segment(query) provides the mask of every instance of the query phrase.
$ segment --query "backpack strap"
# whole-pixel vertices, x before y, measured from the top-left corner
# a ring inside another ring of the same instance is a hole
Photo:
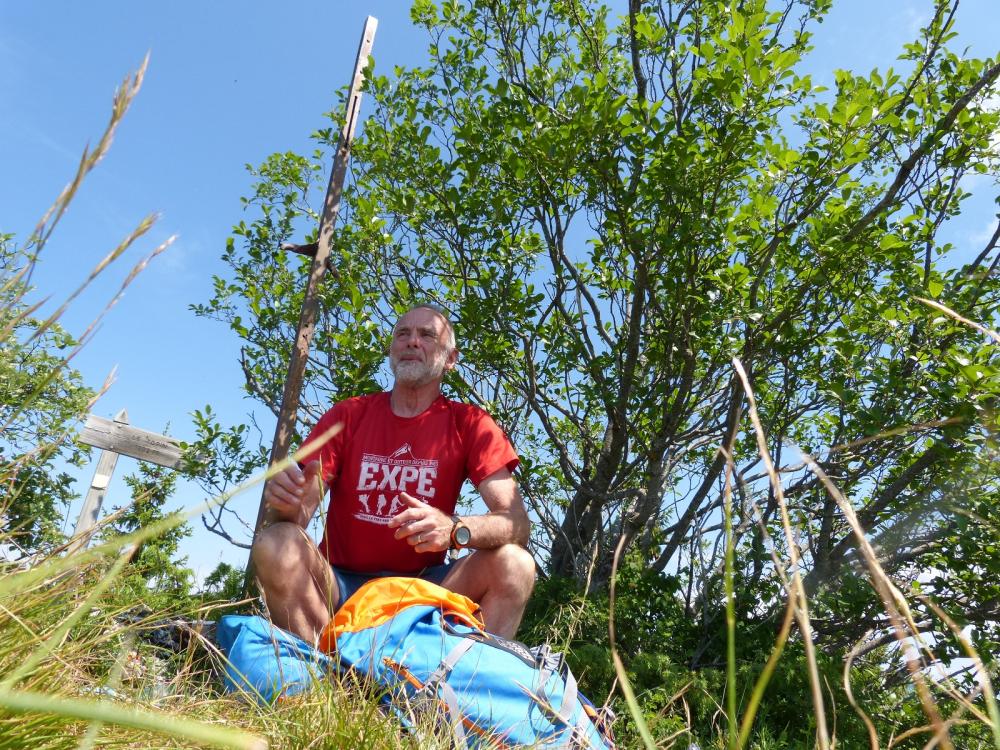
[[[441,681],[437,687],[437,692],[446,705],[449,715],[453,736],[457,747],[461,750],[468,750],[469,746],[462,714],[459,706],[458,697],[453,688],[446,682]]]
[[[565,723],[569,724],[571,719],[572,713],[577,704],[578,696],[578,688],[576,680],[571,671],[564,664],[563,675],[565,683],[563,702],[559,710],[559,716]]]
[[[573,711],[577,704],[578,692],[577,682],[561,654],[553,652],[547,643],[531,649],[532,654],[540,671],[538,683],[538,694],[544,701],[549,702],[546,686],[551,676],[556,673],[561,674],[564,684],[564,693],[561,705],[555,714],[565,725],[570,725]]]
[[[430,676],[424,686],[425,690],[432,691],[436,689],[438,684],[444,682],[448,677],[458,662],[472,647],[476,641],[471,638],[462,638],[456,646],[443,658],[438,666]]]

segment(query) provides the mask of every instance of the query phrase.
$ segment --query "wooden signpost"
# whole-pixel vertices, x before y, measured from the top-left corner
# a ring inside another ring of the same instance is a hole
[[[101,509],[118,457],[122,455],[176,469],[181,462],[181,451],[178,441],[164,435],[129,426],[127,412],[123,409],[111,420],[90,414],[78,439],[82,443],[103,449],[98,461],[97,467],[78,519],[73,536],[66,551],[70,554],[86,547],[89,543]]]
[[[269,461],[271,465],[285,458],[288,454],[297,414],[308,354],[318,314],[317,292],[327,269],[334,229],[339,212],[342,192],[356,126],[359,117],[365,69],[372,50],[378,20],[370,15],[366,20],[359,46],[346,107],[344,123],[341,130],[319,225],[318,240],[315,246],[302,246],[294,249],[314,257],[305,290],[296,339],[291,357]],[[254,529],[255,537],[269,514],[262,497]],[[252,581],[252,565],[248,560],[246,582]]]
[[[176,469],[180,465],[182,453],[177,440],[167,436],[132,427],[128,423],[127,411],[123,410],[111,420],[89,414],[79,438],[82,443],[129,456],[141,460]]]

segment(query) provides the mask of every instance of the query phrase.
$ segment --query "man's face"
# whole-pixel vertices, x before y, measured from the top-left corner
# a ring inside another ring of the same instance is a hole
[[[435,311],[425,308],[417,308],[406,313],[395,326],[389,352],[389,365],[398,384],[414,387],[442,380],[445,372],[453,368],[457,357],[456,349],[447,347],[447,329],[444,321]]]

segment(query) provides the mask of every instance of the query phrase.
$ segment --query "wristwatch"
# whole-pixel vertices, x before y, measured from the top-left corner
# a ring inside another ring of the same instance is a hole
[[[471,541],[471,530],[463,523],[458,515],[452,515],[453,526],[451,531],[450,538],[451,548],[456,549],[462,549],[467,547]]]

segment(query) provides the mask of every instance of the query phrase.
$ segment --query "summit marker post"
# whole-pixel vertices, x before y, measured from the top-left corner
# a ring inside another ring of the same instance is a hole
[[[319,225],[318,241],[314,244],[289,249],[314,257],[306,286],[295,343],[291,356],[269,460],[270,466],[285,458],[288,454],[297,414],[306,364],[318,314],[317,290],[326,273],[334,229],[339,213],[343,188],[356,126],[359,117],[364,73],[372,49],[378,21],[375,17],[368,16],[362,33],[347,101],[344,122],[339,138]],[[254,539],[269,516],[262,495],[254,530]],[[244,590],[248,593],[253,577],[252,562],[248,559]]]

